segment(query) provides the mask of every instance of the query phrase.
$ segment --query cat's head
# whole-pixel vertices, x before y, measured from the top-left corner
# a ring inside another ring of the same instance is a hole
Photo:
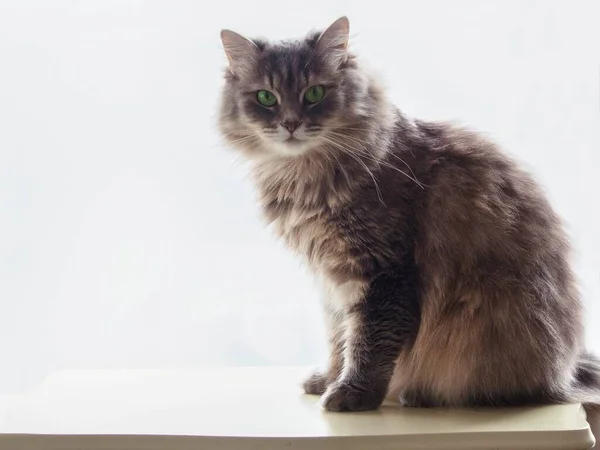
[[[315,32],[300,40],[292,41],[270,42],[258,39],[248,39],[232,31],[222,30],[221,37],[229,65],[225,73],[225,82],[220,115],[220,129],[229,144],[243,151],[250,157],[292,157],[305,154],[314,149],[339,146],[346,134],[356,134],[356,130],[369,129],[384,101],[380,91],[373,86],[369,78],[358,66],[352,54],[348,52],[349,23],[347,18],[341,17],[323,32]]]

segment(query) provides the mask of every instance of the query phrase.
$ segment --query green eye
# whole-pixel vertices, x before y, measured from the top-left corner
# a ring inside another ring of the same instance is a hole
[[[305,100],[309,103],[314,104],[320,102],[324,98],[325,92],[325,88],[320,85],[310,87],[305,94]]]
[[[269,91],[265,90],[261,90],[257,92],[257,99],[260,104],[266,107],[270,107],[274,106],[277,102],[277,100],[274,94]]]

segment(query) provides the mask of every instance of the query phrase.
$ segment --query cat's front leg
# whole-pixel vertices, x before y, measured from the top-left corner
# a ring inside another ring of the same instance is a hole
[[[415,278],[412,271],[400,270],[378,276],[368,287],[363,299],[350,307],[345,316],[345,335],[344,368],[339,378],[328,387],[322,398],[322,404],[325,409],[332,411],[364,411],[378,408],[384,400],[396,361],[403,346],[417,334],[420,313]]]

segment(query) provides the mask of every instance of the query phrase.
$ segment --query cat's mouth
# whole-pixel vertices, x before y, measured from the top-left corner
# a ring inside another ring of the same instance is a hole
[[[293,145],[298,144],[304,142],[304,141],[292,135],[283,141],[287,144],[289,144]]]
[[[300,138],[294,136],[290,136],[281,141],[280,142],[280,151],[284,154],[288,155],[295,156],[303,154],[310,149],[313,145],[312,139]]]

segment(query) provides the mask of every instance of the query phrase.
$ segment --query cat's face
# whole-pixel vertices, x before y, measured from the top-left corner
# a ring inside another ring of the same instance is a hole
[[[315,33],[300,41],[271,43],[259,40],[252,41],[230,31],[223,31],[221,35],[225,51],[229,61],[221,109],[220,128],[228,142],[251,156],[292,156],[304,154],[312,149],[327,146],[334,147],[340,145],[344,130],[358,128],[371,115],[368,82],[347,51],[348,33],[348,20],[342,17],[322,33]]]

